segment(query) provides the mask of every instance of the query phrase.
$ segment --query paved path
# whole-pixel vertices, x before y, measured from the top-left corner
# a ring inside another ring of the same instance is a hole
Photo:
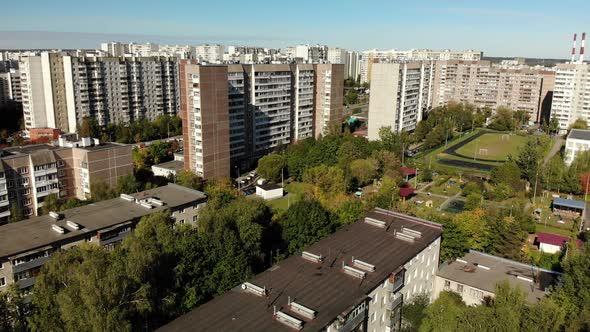
[[[441,204],[439,208],[441,211],[452,201],[456,199],[460,196],[462,192],[460,190],[459,192],[452,196],[447,198],[447,200],[446,200]]]
[[[544,158],[544,160],[543,164],[546,165],[552,157],[560,151],[562,146],[564,143],[565,142],[563,138],[559,137],[554,144],[548,155]]]

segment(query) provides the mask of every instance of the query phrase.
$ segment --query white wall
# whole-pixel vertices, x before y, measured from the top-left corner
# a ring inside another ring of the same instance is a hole
[[[561,246],[557,246],[550,244],[544,243],[540,243],[539,250],[545,253],[553,254],[561,251]]]
[[[398,100],[397,96],[400,77],[400,65],[391,63],[379,63],[372,64],[371,83],[368,120],[368,140],[378,140],[380,127],[391,127],[394,131]]]

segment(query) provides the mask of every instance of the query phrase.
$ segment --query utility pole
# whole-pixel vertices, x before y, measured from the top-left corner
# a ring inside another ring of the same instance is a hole
[[[538,161],[538,165],[536,173],[535,181],[534,192],[533,201],[533,205],[535,204],[536,200],[537,185],[538,181],[538,176],[540,164],[540,161]]]

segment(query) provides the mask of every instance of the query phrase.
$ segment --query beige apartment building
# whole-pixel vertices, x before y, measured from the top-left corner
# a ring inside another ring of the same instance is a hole
[[[252,167],[257,159],[284,145],[314,136],[326,135],[331,127],[340,126],[342,114],[344,64],[299,64],[295,65],[283,64],[262,65],[256,64],[222,65],[199,65],[196,61],[180,60],[181,116],[183,120],[185,167],[206,178],[226,176],[233,175],[239,170]]]
[[[468,103],[480,108],[489,108],[494,110],[500,107],[506,107],[516,110],[526,111],[529,115],[529,120],[537,123],[541,121],[542,116],[548,117],[551,105],[551,96],[555,79],[555,72],[547,70],[527,69],[512,69],[495,67],[488,61],[472,61],[450,60],[448,61],[437,61],[435,77],[433,88],[433,107],[442,106],[452,101]]]
[[[581,119],[590,124],[590,95],[588,92],[590,89],[590,64],[577,61],[573,63],[557,64],[556,69],[555,86],[552,105],[551,116],[557,118],[559,125],[560,134],[565,134],[569,128],[576,120]]]
[[[118,198],[102,201],[68,210],[60,211],[22,221],[0,226],[0,292],[4,291],[15,282],[26,295],[31,294],[36,278],[42,267],[54,253],[85,243],[91,243],[110,249],[116,246],[128,235],[132,232],[142,217],[158,212],[168,210],[178,224],[196,222],[200,211],[206,203],[207,197],[201,192],[173,184],[137,193],[123,194]]]
[[[11,214],[10,207],[21,212],[24,217],[39,215],[45,200],[52,193],[62,199],[75,198],[84,200],[92,197],[91,184],[95,182],[103,182],[110,186],[116,186],[119,177],[133,174],[132,153],[132,145],[109,143],[100,145],[96,142],[87,138],[77,142],[68,141],[62,138],[59,145],[44,144],[15,147],[2,150],[0,158],[1,169],[0,178],[0,224],[8,221]]]
[[[432,106],[432,86],[434,78],[434,71],[435,65],[433,61],[420,61],[416,62],[394,63],[377,63],[373,64],[369,105],[368,136],[369,140],[379,140],[379,130],[383,127],[389,127],[393,132],[411,131],[415,129],[417,125]]]

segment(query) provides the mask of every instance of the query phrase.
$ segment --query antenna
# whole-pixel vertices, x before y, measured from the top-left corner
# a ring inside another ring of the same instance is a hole
[[[577,37],[577,33],[574,33],[573,44],[571,55],[571,63],[575,63],[576,44]]]

